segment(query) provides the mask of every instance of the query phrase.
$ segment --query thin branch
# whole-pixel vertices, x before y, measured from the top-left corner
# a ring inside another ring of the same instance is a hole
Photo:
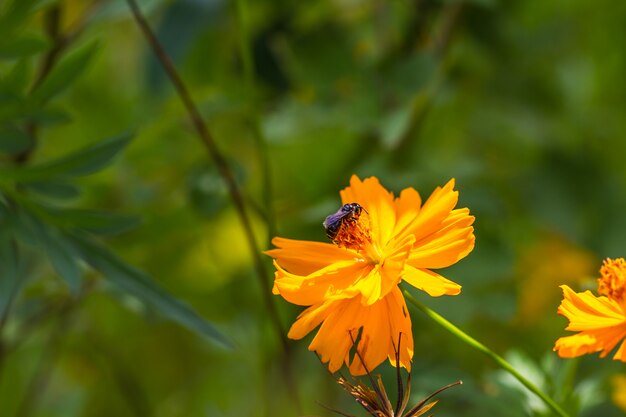
[[[287,339],[271,294],[271,289],[266,271],[244,202],[242,194],[236,182],[233,172],[209,131],[192,98],[186,86],[175,67],[171,59],[156,37],[138,6],[136,0],[127,0],[135,20],[173,85],[180,98],[199,137],[216,166],[220,174],[225,182],[241,223],[253,258],[255,270],[262,290],[262,295],[272,323],[280,340],[283,351],[288,354],[289,350]]]

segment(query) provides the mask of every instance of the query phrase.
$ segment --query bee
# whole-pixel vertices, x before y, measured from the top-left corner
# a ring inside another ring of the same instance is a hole
[[[327,235],[329,239],[334,241],[341,226],[345,224],[353,224],[357,222],[363,210],[367,211],[362,206],[357,203],[351,203],[347,204],[344,204],[337,212],[326,217],[323,223]]]

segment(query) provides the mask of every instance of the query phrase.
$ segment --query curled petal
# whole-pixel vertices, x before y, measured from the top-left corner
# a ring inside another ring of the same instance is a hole
[[[404,234],[413,234],[418,242],[428,236],[440,229],[443,222],[451,213],[458,201],[458,191],[454,191],[455,180],[451,179],[443,188],[439,187],[436,188],[421,208],[418,214],[406,227],[402,232]],[[401,204],[401,201],[396,200],[396,204]]]
[[[561,285],[564,297],[557,311],[560,314],[568,318],[570,322],[565,330],[578,331],[592,330],[622,325],[626,320],[625,314],[618,303],[603,296],[597,297],[589,291],[578,293],[574,292],[571,288],[566,285]]]
[[[403,275],[403,280],[415,287],[426,292],[431,296],[436,297],[443,295],[458,295],[461,291],[461,286],[453,282],[434,272],[424,269],[419,269],[407,264],[405,267]]]
[[[572,290],[566,285],[562,285],[564,298],[558,309],[558,313],[568,318],[570,322],[565,330],[579,331],[579,334],[558,338],[553,349],[558,352],[560,357],[569,358],[600,351],[600,357],[606,357],[626,336],[626,315],[618,303],[603,296],[597,297],[589,291],[577,293]],[[613,358],[622,361],[626,361],[626,356],[623,342]]]

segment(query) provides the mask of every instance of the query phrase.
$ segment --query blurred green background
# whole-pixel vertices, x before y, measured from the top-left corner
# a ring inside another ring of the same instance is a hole
[[[617,1],[377,0],[322,0],[303,2],[280,0],[157,0],[140,2],[143,11],[176,65],[241,187],[260,250],[268,249],[271,235],[325,241],[321,220],[340,205],[338,193],[352,174],[377,177],[394,193],[412,185],[424,196],[455,176],[461,205],[475,214],[476,248],[467,258],[441,273],[464,286],[461,296],[434,299],[412,291],[422,301],[508,359],[575,416],[620,416],[626,411],[626,371],[623,364],[593,356],[572,360],[560,360],[551,350],[555,340],[564,335],[565,319],[556,315],[561,284],[592,290],[602,258],[626,256],[626,140],[626,51],[626,3]],[[331,416],[319,403],[357,415],[364,415],[307,348],[312,336],[289,344],[290,357],[285,354],[273,325],[242,227],[220,173],[195,133],[182,104],[122,0],[0,0],[0,241],[0,416]],[[541,404],[481,355],[473,351],[417,311],[412,311],[415,346],[412,404],[443,385],[462,378],[464,385],[444,392],[433,411],[436,416],[549,416]],[[273,296],[284,330],[301,309]],[[380,367],[392,399],[395,394],[393,370],[388,363]],[[233,349],[215,341],[222,335],[233,343]],[[263,258],[270,286],[271,260]],[[285,376],[289,365],[295,381]]]

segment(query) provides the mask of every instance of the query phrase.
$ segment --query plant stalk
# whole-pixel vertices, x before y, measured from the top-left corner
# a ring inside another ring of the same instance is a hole
[[[553,411],[560,417],[570,417],[567,413],[552,399],[521,374],[510,364],[503,358],[461,330],[446,319],[420,302],[412,296],[409,292],[405,290],[404,295],[409,302],[437,323],[464,342],[487,356],[493,360],[503,369],[509,373],[514,377],[529,390],[536,395]]]

